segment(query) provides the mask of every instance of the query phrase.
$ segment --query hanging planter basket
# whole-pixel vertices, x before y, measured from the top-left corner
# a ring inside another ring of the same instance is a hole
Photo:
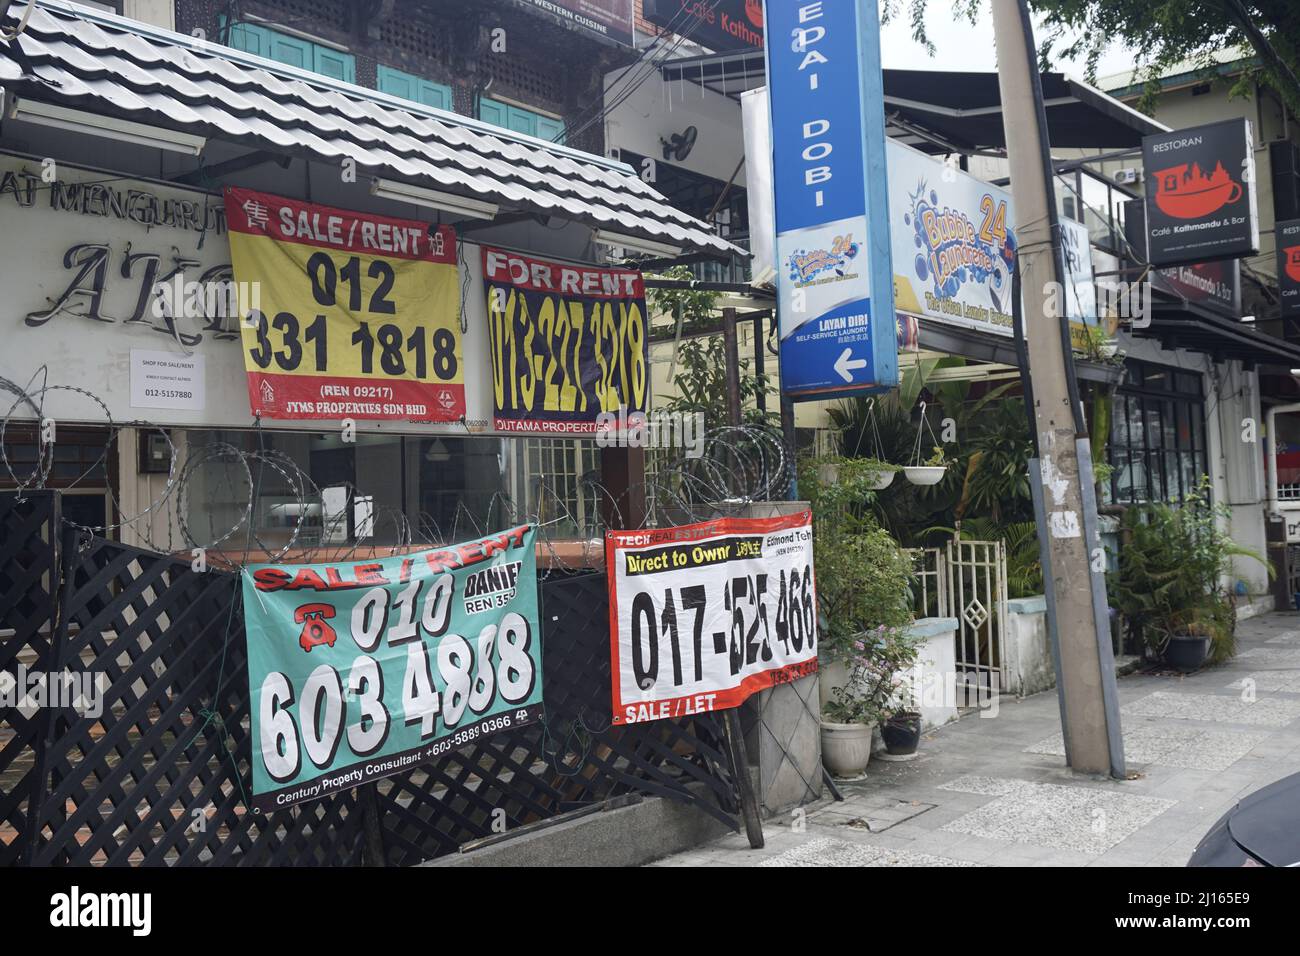
[[[910,483],[919,486],[932,486],[938,484],[943,478],[946,473],[946,466],[906,466],[903,470],[905,476]]]
[[[866,485],[872,490],[882,490],[890,486],[899,467],[881,458],[882,443],[876,419],[876,406],[874,398],[870,400],[867,418],[864,424],[864,429],[869,425],[871,432],[871,455],[866,460],[873,462],[878,466],[876,473],[872,475]]]
[[[892,469],[882,470],[873,476],[867,487],[873,490],[882,490],[890,486],[894,478],[896,471]]]
[[[924,434],[928,431],[937,453],[941,453],[942,446],[929,425],[925,402],[920,402],[921,419],[918,425],[918,431],[911,462],[903,468],[904,475],[909,482],[917,486],[933,486],[942,481],[947,469],[946,464],[924,464],[921,459],[921,445]]]

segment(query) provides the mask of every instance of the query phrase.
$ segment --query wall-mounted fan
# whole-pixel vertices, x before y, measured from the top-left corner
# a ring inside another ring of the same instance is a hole
[[[691,152],[698,137],[698,130],[696,126],[690,125],[683,132],[672,134],[668,140],[660,139],[663,147],[663,158],[666,162],[671,159],[680,162],[685,160]]]

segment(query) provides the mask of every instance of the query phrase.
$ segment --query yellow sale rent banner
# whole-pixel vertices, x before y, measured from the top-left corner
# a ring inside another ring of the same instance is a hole
[[[339,209],[229,186],[225,194],[234,277],[256,305],[240,324],[251,409],[256,416],[274,419],[329,419],[458,421],[466,414],[455,232],[450,227]]]

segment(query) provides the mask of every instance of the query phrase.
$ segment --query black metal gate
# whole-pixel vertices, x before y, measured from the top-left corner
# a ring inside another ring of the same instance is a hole
[[[13,686],[26,671],[99,676],[103,708],[96,717],[70,707],[25,707],[16,687],[0,700],[0,864],[187,865],[283,865],[412,864],[457,851],[463,844],[635,791],[687,802],[738,830],[734,780],[717,716],[611,727],[607,592],[603,574],[584,574],[542,584],[544,723],[496,734],[403,774],[297,807],[264,815],[248,809],[251,784],[249,700],[238,577],[213,570],[198,572],[174,557],[88,536],[60,523],[58,492],[0,495],[0,679]]]

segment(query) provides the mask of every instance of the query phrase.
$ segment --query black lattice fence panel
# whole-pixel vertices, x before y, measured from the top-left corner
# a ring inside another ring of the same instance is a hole
[[[399,866],[450,853],[466,842],[518,827],[635,790],[694,804],[737,830],[735,791],[721,739],[721,720],[711,714],[678,722],[666,721],[611,727],[609,616],[606,580],[600,573],[546,582],[542,589],[543,675],[546,716],[542,724],[494,734],[483,741],[379,784],[386,861]]]
[[[32,862],[107,865],[349,865],[374,860],[402,866],[454,851],[467,841],[491,834],[498,809],[511,828],[631,791],[649,792],[693,803],[734,827],[734,791],[715,717],[610,728],[608,613],[603,575],[548,582],[542,587],[545,723],[495,735],[376,785],[263,816],[248,809],[251,781],[246,651],[237,576],[214,571],[200,572],[172,557],[70,532],[62,537],[64,579],[55,603],[62,608],[45,654],[52,667],[98,676],[102,690],[101,708],[51,711],[27,744],[36,756],[11,789],[35,795],[30,826],[16,813],[13,830],[35,834]]]
[[[360,816],[352,793],[264,816],[249,812],[246,801],[250,778],[246,659],[236,576],[213,571],[195,572],[186,561],[96,538],[64,543],[76,549],[75,569],[60,599],[71,625],[60,655],[69,668],[98,676],[103,690],[101,714],[63,711],[47,745],[45,790],[38,819],[40,845],[33,862],[117,865],[164,864],[344,864],[361,862]]]
[[[0,865],[12,865],[23,859],[28,843],[29,798],[35,779],[36,742],[42,734],[42,712],[32,708],[23,693],[27,684],[25,672],[45,672],[55,623],[55,590],[58,580],[58,497],[54,492],[34,491],[21,496],[15,493],[0,493]]]

